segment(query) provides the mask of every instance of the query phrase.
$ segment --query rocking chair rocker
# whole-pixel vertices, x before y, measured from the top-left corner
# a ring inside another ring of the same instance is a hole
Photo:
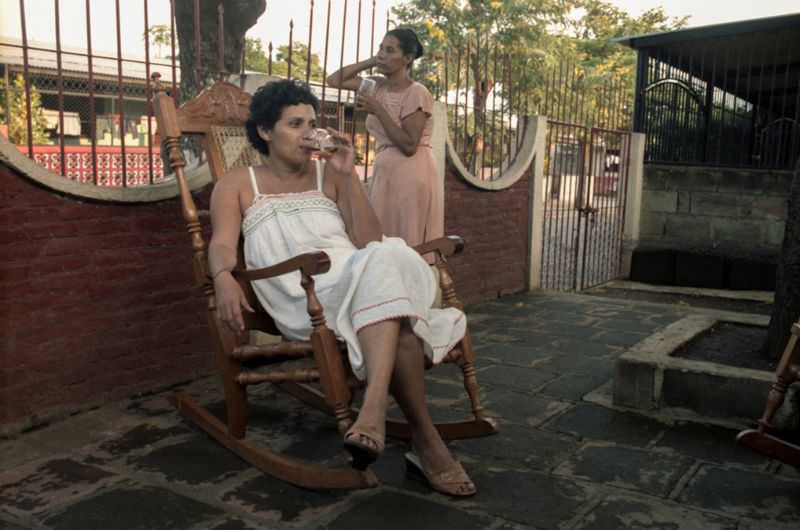
[[[261,156],[247,142],[244,124],[249,114],[250,95],[231,83],[218,81],[178,108],[155,72],[152,77],[154,89],[154,109],[160,134],[180,191],[184,219],[192,242],[194,277],[205,298],[216,363],[223,385],[226,409],[226,424],[188,395],[172,395],[169,400],[184,416],[241,458],[260,469],[291,484],[311,488],[363,488],[378,485],[372,470],[324,467],[289,458],[245,439],[248,417],[247,385],[271,382],[315,408],[333,414],[342,437],[352,424],[357,411],[352,408],[351,386],[359,386],[346,365],[345,346],[326,325],[321,305],[315,293],[313,276],[327,271],[331,264],[324,251],[299,255],[273,266],[256,270],[244,270],[240,244],[238,265],[234,273],[256,313],[244,313],[246,329],[281,336],[272,319],[257,303],[249,282],[300,270],[313,332],[309,341],[289,341],[285,339],[264,345],[252,345],[247,340],[247,334],[235,335],[216,317],[214,287],[209,271],[199,212],[193,199],[184,170],[185,162],[180,143],[183,134],[199,135],[203,140],[214,182],[233,166],[258,164]],[[464,421],[437,423],[436,427],[445,440],[485,436],[498,432],[495,422],[485,416],[479,397],[469,331],[445,360],[457,363],[462,372],[463,384],[470,399],[473,418]],[[443,305],[461,308],[445,259],[463,249],[463,241],[456,237],[444,237],[415,247],[420,254],[433,253],[440,280]],[[405,422],[387,419],[386,430],[388,436],[410,439],[410,429]],[[313,358],[313,364],[307,368],[284,370],[264,367],[300,358]],[[319,382],[322,390],[309,386],[310,382]]]
[[[768,433],[771,427],[770,423],[776,412],[782,406],[788,387],[794,382],[800,380],[800,321],[792,325],[790,339],[789,340],[776,369],[776,381],[769,392],[763,416],[758,421],[758,428],[741,431],[736,437],[736,441],[766,455],[794,466],[800,468],[800,446],[781,439]]]

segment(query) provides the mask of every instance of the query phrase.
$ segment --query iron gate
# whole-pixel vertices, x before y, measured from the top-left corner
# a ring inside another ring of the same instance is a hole
[[[580,290],[620,277],[621,271],[622,243],[631,136],[629,131],[603,128],[548,120],[547,145],[544,176],[545,196],[544,229],[541,281],[542,288],[563,291]]]

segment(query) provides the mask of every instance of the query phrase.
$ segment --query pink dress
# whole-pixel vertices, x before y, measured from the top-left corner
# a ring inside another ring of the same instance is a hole
[[[403,238],[411,247],[444,235],[444,216],[436,164],[431,146],[431,136],[433,127],[432,110],[432,96],[422,84],[414,82],[403,92],[395,93],[386,91],[385,81],[381,79],[377,83],[375,97],[384,107],[394,122],[400,125],[403,118],[420,109],[428,116],[416,153],[408,158],[388,138],[379,120],[371,113],[366,120],[366,126],[377,142],[370,196],[371,202],[379,218],[385,235]]]

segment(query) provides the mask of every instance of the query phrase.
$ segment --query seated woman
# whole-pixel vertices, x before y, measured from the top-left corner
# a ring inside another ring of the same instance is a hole
[[[426,479],[434,490],[457,496],[473,495],[476,488],[463,469],[452,457],[429,416],[424,395],[424,362],[438,362],[465,335],[465,315],[455,308],[431,309],[435,294],[434,275],[427,263],[399,238],[383,238],[380,226],[355,170],[351,143],[347,136],[329,129],[341,144],[334,153],[318,152],[324,163],[313,160],[310,133],[316,125],[317,99],[306,86],[290,80],[272,82],[258,89],[252,99],[247,129],[251,144],[267,157],[263,166],[236,168],[224,175],[216,185],[211,198],[212,237],[208,251],[220,318],[237,333],[244,329],[242,311],[253,311],[230,271],[234,268],[240,232],[244,237],[246,267],[260,269],[304,252],[325,251],[331,259],[330,271],[315,278],[316,290],[331,329],[347,344],[350,363],[356,376],[368,382],[360,414],[342,442],[353,458],[353,466],[363,470],[383,452],[389,391],[410,423],[414,452],[406,455],[408,468]],[[306,311],[306,297],[296,273],[254,282],[253,286],[259,300],[288,339],[308,339],[313,329]]]

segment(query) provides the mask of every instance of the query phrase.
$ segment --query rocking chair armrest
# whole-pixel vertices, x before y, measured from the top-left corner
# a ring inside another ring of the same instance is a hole
[[[465,243],[461,237],[457,236],[446,236],[425,242],[414,247],[414,248],[421,256],[431,252],[439,251],[443,257],[448,257],[461,252],[463,250]]]
[[[271,266],[262,268],[249,270],[245,269],[235,269],[232,273],[236,279],[251,281],[279,276],[297,270],[299,270],[308,275],[312,275],[324,273],[330,269],[331,263],[329,256],[323,251],[307,253],[298,255]]]

